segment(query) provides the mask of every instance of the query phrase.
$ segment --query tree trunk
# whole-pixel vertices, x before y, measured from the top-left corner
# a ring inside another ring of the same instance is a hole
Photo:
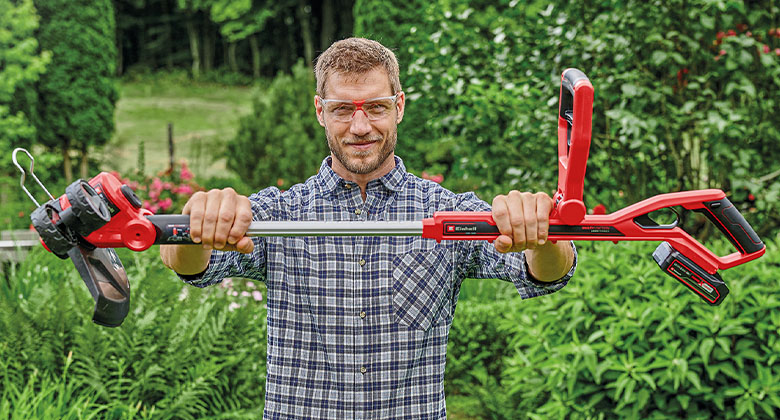
[[[320,51],[326,50],[335,40],[336,25],[334,13],[334,7],[333,0],[323,0],[322,5],[321,26],[320,47]]]
[[[197,78],[200,74],[200,62],[201,64],[200,50],[199,41],[198,43],[199,36],[197,28],[195,24],[192,16],[190,15],[187,20],[186,25],[187,30],[189,38],[190,48],[192,59],[192,73],[193,77]]]
[[[203,70],[207,72],[211,71],[214,67],[216,35],[216,29],[213,24],[209,21],[208,15],[204,13],[203,16]]]
[[[165,67],[170,70],[174,67],[173,57],[174,53],[173,40],[173,31],[171,21],[174,13],[172,10],[174,6],[166,1],[162,2],[163,12],[165,17],[164,32],[166,57],[165,58]]]
[[[307,66],[312,67],[313,63],[313,44],[310,17],[311,11],[311,7],[306,0],[299,0],[297,9],[296,10],[301,29],[301,33],[304,49],[304,56]]]
[[[228,60],[229,66],[232,72],[237,73],[238,71],[238,65],[236,55],[237,41],[232,41],[234,42],[229,42],[228,47]]]
[[[80,171],[80,175],[81,179],[87,180],[89,179],[88,162],[88,145],[85,143],[83,143],[81,149]]]
[[[260,77],[260,60],[261,58],[259,45],[256,34],[252,34],[249,38],[251,52],[252,58],[252,65],[253,75],[256,79]]]
[[[62,147],[63,167],[65,179],[68,184],[72,183],[73,178],[72,165],[69,154],[70,148],[70,138],[62,138]]]

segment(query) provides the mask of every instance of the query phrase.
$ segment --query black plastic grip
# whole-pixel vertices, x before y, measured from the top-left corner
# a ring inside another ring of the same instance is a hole
[[[570,92],[572,96],[575,94],[575,86],[582,80],[589,81],[588,77],[581,70],[574,68],[570,68],[564,71],[562,81],[562,85]]]
[[[169,215],[155,215],[147,216],[147,219],[154,225],[157,232],[154,244],[193,244],[190,234],[190,215],[171,214]]]
[[[714,224],[720,229],[738,250],[741,254],[750,254],[762,250],[765,246],[756,233],[750,225],[736,208],[726,197],[720,200],[704,202],[705,208],[696,211],[704,213],[709,219]]]

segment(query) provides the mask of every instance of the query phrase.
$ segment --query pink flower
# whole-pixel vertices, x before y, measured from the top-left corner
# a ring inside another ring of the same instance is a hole
[[[228,307],[229,311],[233,311],[241,307],[241,305],[235,302],[231,302]]]
[[[191,186],[184,184],[183,184],[171,190],[173,193],[185,195],[190,195],[194,192]]]
[[[256,287],[254,283],[251,281],[246,281],[246,283],[245,283],[248,288],[254,289]]]
[[[162,211],[166,211],[167,210],[171,207],[173,203],[171,198],[168,197],[163,200],[159,202],[159,206]]]
[[[777,56],[780,56],[780,48],[776,48],[774,51]]]
[[[168,182],[166,182],[162,184],[162,189],[165,190],[171,190],[172,186],[172,183]]]
[[[251,294],[247,291],[243,291],[242,293],[241,291],[241,296],[244,297],[249,297],[250,295]]]
[[[256,290],[252,292],[252,297],[253,297],[255,301],[262,301],[262,293],[259,291]]]
[[[152,181],[151,190],[155,190],[159,191],[162,190],[162,183],[160,179],[156,177],[156,178]]]
[[[431,176],[430,180],[431,180],[434,182],[439,183],[443,182],[443,175],[439,174],[437,175],[435,175]]]
[[[180,173],[180,178],[185,181],[190,180],[194,177],[192,173],[188,168],[185,162],[182,162],[182,165]]]
[[[768,54],[770,51],[770,47],[768,45],[764,44],[763,47],[763,52]]]

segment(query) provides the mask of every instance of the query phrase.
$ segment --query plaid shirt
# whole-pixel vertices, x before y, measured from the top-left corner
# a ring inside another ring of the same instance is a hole
[[[245,277],[266,282],[268,313],[267,385],[264,418],[328,419],[446,418],[443,386],[447,341],[463,278],[498,278],[513,282],[523,299],[552,293],[564,286],[575,270],[576,262],[566,277],[552,284],[538,283],[529,277],[523,253],[498,253],[488,241],[436,241],[419,237],[255,237],[255,252],[245,255],[234,252],[214,252],[203,276],[186,282],[202,287],[220,282],[224,277]],[[407,173],[400,157],[391,173],[368,183],[364,202],[357,184],[343,180],[330,167],[330,156],[323,163],[318,174],[284,192],[272,186],[250,197],[255,220],[362,220],[413,221],[432,216],[435,211],[490,211],[490,206],[472,193],[455,194],[434,183]]]

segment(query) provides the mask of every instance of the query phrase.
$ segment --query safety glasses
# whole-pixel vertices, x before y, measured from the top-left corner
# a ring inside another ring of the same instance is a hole
[[[337,99],[326,99],[317,97],[323,108],[324,113],[331,119],[343,123],[351,122],[358,111],[362,111],[370,121],[376,121],[384,118],[391,114],[397,102],[400,92],[395,95],[386,97],[380,97],[357,101]]]

